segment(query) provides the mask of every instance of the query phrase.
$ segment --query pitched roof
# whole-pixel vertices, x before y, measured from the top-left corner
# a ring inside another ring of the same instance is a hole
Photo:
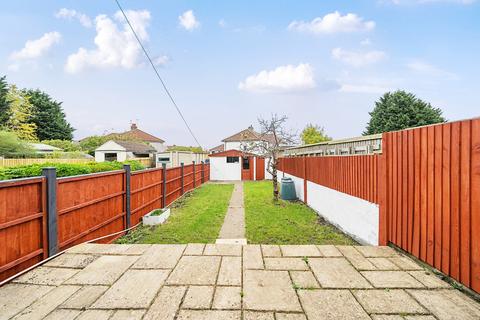
[[[120,136],[121,137],[128,137],[142,141],[147,142],[153,142],[164,143],[165,141],[139,129],[135,123],[131,124],[131,130],[123,132],[124,133],[113,133],[106,135],[106,137],[110,137],[113,139]]]
[[[139,142],[129,141],[113,140],[115,143],[125,148],[127,152],[131,152],[141,154],[151,153],[156,151],[152,146]]]
[[[222,142],[231,142],[252,141],[265,141],[270,143],[274,143],[274,136],[271,134],[262,134],[255,131],[251,125],[250,127],[235,134],[222,140]]]
[[[212,152],[221,152],[225,150],[225,148],[224,144],[220,144],[222,145],[219,145],[215,147],[210,149],[209,151]]]

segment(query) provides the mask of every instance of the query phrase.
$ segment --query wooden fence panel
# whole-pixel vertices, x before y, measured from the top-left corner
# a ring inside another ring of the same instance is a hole
[[[157,208],[162,208],[163,206],[162,200],[163,194],[163,168],[158,168],[156,169],[150,169],[132,172],[131,179],[131,224],[134,225],[141,221],[144,215]]]
[[[0,181],[0,281],[9,277],[24,269],[25,269],[47,257],[48,251],[46,232],[47,221],[46,214],[45,191],[45,178],[40,177],[31,179],[22,179],[6,181]]]
[[[388,226],[381,237],[394,244],[474,290],[480,293],[480,198],[473,195],[480,193],[480,119],[469,120],[387,133],[383,137],[383,155],[386,167],[385,183],[387,187],[386,201],[380,204],[381,219],[386,219]]]
[[[167,174],[166,179],[167,186],[166,201],[166,205],[170,204],[177,199],[182,196],[181,185],[181,169],[180,167],[176,167],[174,168],[170,168],[166,170]]]
[[[194,172],[194,168],[193,164],[189,164],[191,165],[185,165],[184,168],[184,191],[186,192],[192,190],[194,187],[193,176]]]

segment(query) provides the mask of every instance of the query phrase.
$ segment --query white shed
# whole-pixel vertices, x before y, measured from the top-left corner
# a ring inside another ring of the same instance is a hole
[[[152,146],[140,142],[128,141],[109,140],[95,150],[95,162],[113,161],[117,161],[122,162],[128,160],[133,160],[136,158],[144,158],[152,156],[156,151]]]

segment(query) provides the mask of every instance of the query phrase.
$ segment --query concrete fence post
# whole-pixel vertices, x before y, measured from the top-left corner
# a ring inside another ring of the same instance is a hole
[[[42,174],[46,179],[46,195],[47,199],[46,203],[47,219],[48,223],[47,226],[48,248],[48,256],[52,256],[58,253],[58,226],[57,203],[57,181],[56,168],[52,167],[42,168]]]
[[[184,164],[182,161],[181,166],[181,195],[185,194],[184,193]]]
[[[205,182],[204,177],[204,161],[201,161],[201,183],[203,184]]]
[[[195,161],[192,161],[193,165],[193,188],[195,188]]]
[[[125,171],[125,219],[126,229],[130,228],[131,224],[131,166],[128,164],[123,165],[123,167]]]
[[[166,183],[167,174],[166,169],[166,163],[162,163],[162,181],[163,179],[162,188],[162,208],[165,208],[166,206],[166,197],[167,191],[166,193],[167,188]]]

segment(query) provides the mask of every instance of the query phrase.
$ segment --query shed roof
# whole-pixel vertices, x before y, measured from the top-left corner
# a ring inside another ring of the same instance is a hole
[[[239,150],[226,150],[226,151],[214,153],[209,155],[209,157],[237,157],[250,156],[254,156],[258,157],[259,156],[251,153],[249,153],[243,152]]]

